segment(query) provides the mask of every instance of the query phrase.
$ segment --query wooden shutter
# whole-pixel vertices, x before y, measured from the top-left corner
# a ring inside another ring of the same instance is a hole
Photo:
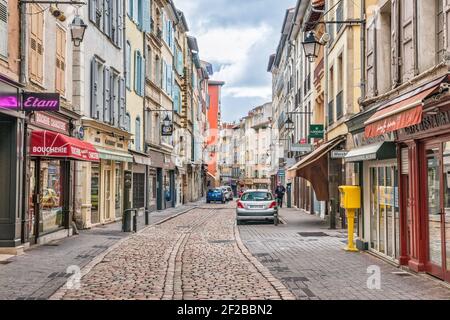
[[[111,100],[111,89],[110,91],[111,83],[111,79],[110,70],[108,67],[104,67],[103,72],[103,104],[104,102],[103,109],[103,121],[107,123],[111,123],[111,106],[110,104]]]
[[[134,90],[137,94],[139,92],[138,89],[139,84],[138,73],[139,68],[138,63],[138,51],[135,51],[134,54],[134,69],[133,67],[134,75]]]
[[[98,69],[97,62],[95,58],[93,58],[91,62],[91,117],[95,119],[98,119],[98,85],[99,87],[98,78]]]
[[[0,0],[0,55],[7,57],[8,55],[8,2],[5,0]]]
[[[401,39],[401,58],[402,82],[405,82],[410,79],[414,77],[415,73],[415,42],[416,40],[414,34],[415,29],[414,10],[414,0],[402,0],[401,7],[401,33],[402,31]]]
[[[31,79],[40,83],[42,83],[43,79],[43,49],[44,51],[43,42],[43,34],[44,14],[40,6],[33,4],[30,6],[31,10],[31,24],[30,37],[29,68],[29,74]]]
[[[117,80],[116,82],[117,77],[113,71],[111,71],[110,74],[110,123],[116,126],[117,126],[118,117],[118,113],[117,106],[118,106],[116,93],[117,91]]]
[[[367,28],[367,32],[366,55],[366,62],[367,84],[367,94],[370,98],[377,95],[376,89],[376,77],[377,73],[376,66],[376,58],[377,60],[376,51],[376,26],[378,17],[374,15],[372,21],[368,23]]]
[[[151,19],[150,15],[151,11],[150,6],[150,0],[142,0],[143,2],[142,17],[143,17],[142,21],[143,25],[142,28],[143,32],[150,32],[151,30]]]
[[[89,19],[93,22],[95,23],[96,21],[96,8],[97,0],[89,0]]]
[[[143,96],[144,96],[145,84],[145,74],[146,64],[146,60],[145,58],[141,58],[142,62],[141,63],[140,80],[140,95]]]
[[[445,51],[447,55],[450,51],[450,0],[444,0],[444,20],[445,40]]]
[[[400,17],[399,4],[399,0],[392,0],[391,5],[391,72],[392,88],[398,87],[399,83],[399,52],[399,47],[400,37],[399,30]]]
[[[124,30],[123,25],[123,10],[122,1],[118,1],[117,4],[117,44],[119,48],[122,48],[123,42],[123,34]]]
[[[66,64],[66,33],[61,27],[57,26],[56,35],[56,63],[55,74],[56,78],[55,80],[56,84],[55,87],[56,91],[63,95],[65,94],[65,90],[66,88],[65,84],[66,80],[65,76]]]
[[[108,0],[103,0],[103,9],[104,13],[103,22],[103,30],[105,34],[109,37],[111,34],[111,6],[114,4]]]
[[[125,100],[125,79],[122,77],[120,77],[119,82],[119,108],[119,126],[122,128],[126,127],[125,126],[125,105],[126,107]]]

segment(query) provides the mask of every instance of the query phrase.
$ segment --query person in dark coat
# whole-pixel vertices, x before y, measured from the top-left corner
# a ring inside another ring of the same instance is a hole
[[[283,201],[284,195],[286,192],[286,190],[284,186],[279,182],[277,188],[275,190],[275,194],[278,201],[278,205],[279,205],[281,209],[283,205]]]

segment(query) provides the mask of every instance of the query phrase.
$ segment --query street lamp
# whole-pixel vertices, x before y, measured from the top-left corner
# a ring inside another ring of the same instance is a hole
[[[286,121],[285,122],[285,126],[286,130],[290,131],[295,129],[295,125],[291,118],[292,117],[288,117]]]
[[[322,44],[317,40],[313,31],[310,31],[307,35],[305,39],[302,43],[305,53],[305,55],[311,63],[318,57],[320,47]]]
[[[70,26],[72,40],[73,42],[75,47],[79,47],[81,43],[83,40],[85,31],[87,27],[87,26],[78,14],[77,16],[75,16]]]

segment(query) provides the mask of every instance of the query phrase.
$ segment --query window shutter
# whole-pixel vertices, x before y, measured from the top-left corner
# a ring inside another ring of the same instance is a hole
[[[138,51],[135,51],[134,54],[134,66],[133,70],[134,74],[134,87],[133,87],[135,92],[138,93],[138,87],[139,81],[138,76],[139,78],[138,72],[139,68],[138,67]]]
[[[113,3],[108,0],[103,0],[103,9],[104,13],[103,24],[103,30],[105,34],[109,37],[111,34],[110,30],[111,26],[111,20],[110,22],[111,14],[110,16],[111,11],[110,7],[112,4]]]
[[[372,97],[377,95],[376,90],[376,77],[377,73],[376,66],[376,58],[377,60],[376,51],[376,25],[378,17],[373,15],[373,20],[368,24],[367,29],[367,36],[366,55],[367,89],[367,94]]]
[[[98,119],[98,71],[97,62],[94,57],[91,62],[91,117],[95,119]]]
[[[145,130],[144,132],[145,136],[144,138],[146,142],[150,142],[152,141],[151,137],[151,133],[152,123],[151,124],[152,117],[151,113],[149,110],[145,110],[144,124]]]
[[[117,21],[116,16],[117,18],[117,7],[121,4],[117,1],[112,1],[110,4],[110,11],[109,18],[111,31],[111,35],[110,36],[114,44],[118,45],[118,38]]]
[[[144,96],[145,80],[145,60],[146,62],[145,58],[141,58],[141,63],[140,80],[140,95],[143,96]]]
[[[131,46],[129,42],[127,40],[126,47],[126,58],[125,56],[126,62],[125,68],[126,74],[126,87],[129,89],[131,89]]]
[[[96,23],[96,8],[97,0],[89,0],[89,18],[92,22]]]
[[[151,30],[151,16],[150,18],[151,11],[150,4],[150,0],[142,0],[143,2],[143,8],[142,12],[143,18],[143,27],[142,25],[143,32],[150,32]]]
[[[8,2],[5,0],[0,0],[0,55],[7,57],[8,55]]]
[[[123,26],[123,10],[122,1],[119,1],[117,4],[117,44],[119,48],[122,48],[123,40],[123,35],[124,31]]]
[[[29,58],[30,56],[29,68],[30,78],[35,81],[42,83],[43,79],[43,31],[44,15],[40,6],[33,4],[31,6],[31,19],[30,42],[30,47]]]
[[[167,91],[167,68],[166,63],[163,59],[162,64],[162,88],[166,93]]]
[[[399,81],[399,41],[400,43],[399,25],[400,21],[399,16],[399,0],[392,0],[391,5],[391,62],[391,66],[392,66],[391,70],[392,88],[398,87]]]
[[[135,125],[135,147],[137,151],[140,151],[142,149],[140,148],[141,142],[141,123],[140,118],[136,118]]]
[[[414,77],[415,71],[415,54],[414,19],[414,6],[415,8],[414,0],[402,0],[401,9],[401,49],[402,53],[401,55],[402,59],[401,63],[402,77],[402,83]]]
[[[117,126],[118,117],[118,113],[117,106],[118,106],[116,93],[117,91],[117,80],[116,82],[117,77],[112,70],[110,73],[110,123],[114,125],[115,126]]]
[[[106,66],[103,71],[103,85],[104,91],[103,96],[104,102],[103,111],[103,121],[107,123],[111,123],[111,104],[110,106],[111,98],[111,80],[110,69]]]
[[[125,126],[125,105],[126,107],[125,100],[125,79],[122,77],[120,77],[119,82],[119,127],[124,128]]]
[[[66,32],[61,28],[57,26],[56,35],[56,54],[55,83],[56,83],[55,87],[56,91],[64,95],[65,91],[65,73],[66,63],[65,59],[66,53]]]
[[[444,42],[445,44],[444,49],[445,47],[445,53],[447,53],[447,55],[450,51],[450,0],[443,0],[444,2],[443,6],[444,12],[444,22],[445,38]]]

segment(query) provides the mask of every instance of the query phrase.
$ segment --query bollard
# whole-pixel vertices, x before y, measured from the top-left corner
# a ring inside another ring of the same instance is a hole
[[[145,225],[149,225],[149,211],[146,207],[145,212]]]
[[[347,216],[348,236],[348,244],[345,250],[351,252],[358,252],[358,249],[355,247],[354,242],[354,227],[355,213],[355,209],[347,209]]]
[[[355,213],[356,209],[361,209],[361,192],[360,187],[356,186],[340,186],[339,190],[341,194],[341,207],[346,210],[348,230],[348,243],[344,250],[351,252],[357,252],[358,250],[355,246],[353,242],[354,232],[354,227]]]
[[[138,219],[137,214],[138,213],[137,209],[134,209],[133,224],[133,230],[136,234],[137,230],[137,217]]]

